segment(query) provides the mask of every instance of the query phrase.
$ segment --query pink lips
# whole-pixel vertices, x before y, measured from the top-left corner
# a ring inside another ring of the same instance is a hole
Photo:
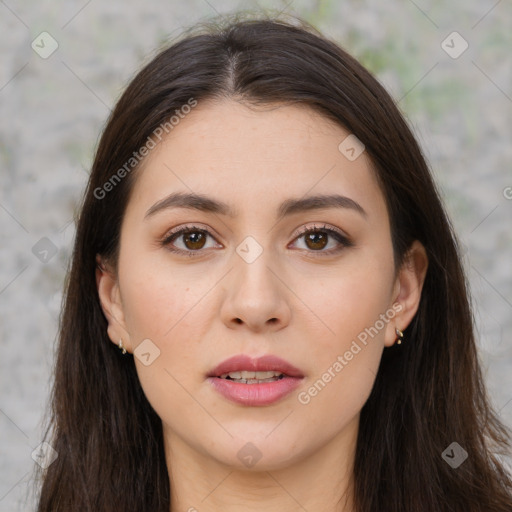
[[[266,406],[278,401],[299,386],[304,376],[301,371],[289,363],[278,357],[269,355],[254,359],[244,355],[238,355],[226,360],[213,369],[206,378],[216,390],[227,399],[243,405],[252,406]],[[246,384],[220,378],[220,375],[238,371],[274,371],[282,373],[284,377],[276,381],[257,384]]]

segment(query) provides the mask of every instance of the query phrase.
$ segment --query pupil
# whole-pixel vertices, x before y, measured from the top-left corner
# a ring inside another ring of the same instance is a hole
[[[321,248],[325,247],[326,243],[326,238],[325,234],[321,233],[310,233],[307,238],[308,241],[314,244],[320,244],[320,247],[312,247],[315,248]],[[322,240],[318,241],[318,239],[319,238]]]
[[[204,243],[204,237],[202,233],[198,232],[193,232],[186,235],[186,242],[190,242],[191,243],[193,247],[191,248],[201,248]],[[199,247],[196,247],[197,244],[199,244]],[[203,242],[201,245],[201,241]]]

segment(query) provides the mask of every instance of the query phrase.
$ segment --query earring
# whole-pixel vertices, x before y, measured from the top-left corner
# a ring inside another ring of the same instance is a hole
[[[125,354],[126,354],[126,350],[123,345],[122,340],[121,338],[118,345],[118,346],[121,351],[122,349],[122,353]]]
[[[395,327],[395,331],[398,337],[396,341],[397,344],[401,344],[402,342],[403,336],[404,336],[402,331],[400,329],[396,328]]]

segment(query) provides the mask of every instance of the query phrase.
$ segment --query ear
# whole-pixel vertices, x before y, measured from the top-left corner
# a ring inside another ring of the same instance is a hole
[[[409,325],[418,309],[421,297],[421,293],[428,267],[428,258],[424,247],[417,239],[411,245],[407,253],[394,285],[393,298],[394,310],[398,312],[388,324],[385,339],[385,346],[389,347],[393,345],[397,339],[395,327],[402,331]]]
[[[131,342],[129,334],[126,329],[123,309],[118,282],[114,272],[102,259],[100,255],[96,255],[96,261],[97,265],[96,270],[96,282],[100,303],[104,314],[108,322],[107,332],[111,340],[115,345],[119,344],[121,338],[124,346],[128,352],[131,352]]]

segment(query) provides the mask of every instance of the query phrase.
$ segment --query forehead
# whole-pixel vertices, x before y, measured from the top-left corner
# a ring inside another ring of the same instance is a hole
[[[214,196],[233,206],[233,210],[243,217],[247,209],[266,210],[288,198],[337,193],[342,194],[367,205],[366,209],[378,214],[386,214],[384,200],[374,175],[370,160],[364,151],[356,160],[348,159],[339,147],[351,134],[346,129],[310,108],[300,105],[272,105],[253,107],[231,100],[201,102],[178,122],[172,130],[148,156],[138,171],[133,197],[136,205],[149,207],[164,196],[176,191]]]

